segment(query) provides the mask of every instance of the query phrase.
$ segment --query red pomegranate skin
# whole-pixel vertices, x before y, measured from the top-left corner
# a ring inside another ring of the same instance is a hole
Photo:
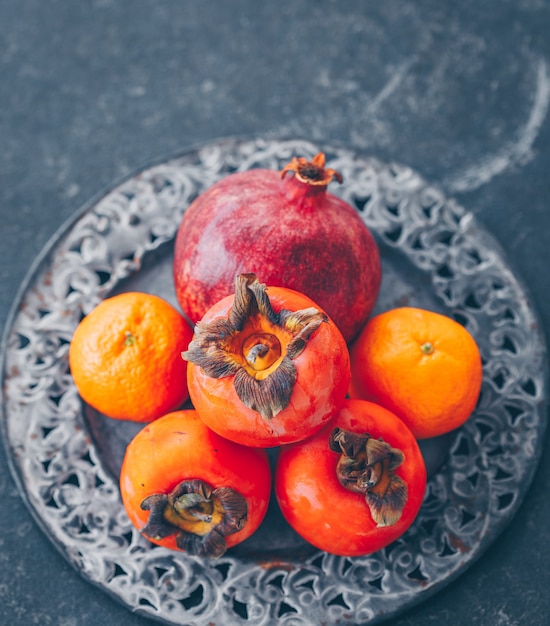
[[[276,170],[254,169],[229,175],[213,185],[193,201],[184,215],[175,240],[174,277],[177,299],[182,309],[195,324],[209,308],[224,297],[233,293],[236,276],[242,273],[254,273],[267,285],[287,287],[305,294],[325,310],[339,328],[348,344],[354,339],[366,322],[375,304],[381,280],[381,262],[376,242],[355,208],[326,190],[326,185],[304,183],[293,175],[282,177]]]

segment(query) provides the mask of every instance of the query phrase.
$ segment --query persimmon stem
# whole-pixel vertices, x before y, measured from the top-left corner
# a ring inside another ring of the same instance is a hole
[[[156,541],[172,535],[176,535],[176,545],[192,555],[218,557],[225,553],[227,547],[224,537],[239,531],[247,524],[248,506],[245,498],[233,489],[225,487],[214,489],[207,483],[198,479],[181,481],[169,494],[153,494],[144,499],[141,505],[141,509],[150,511],[148,522],[141,531],[143,535]]]
[[[296,368],[293,362],[305,349],[314,332],[324,323],[329,322],[326,314],[313,307],[296,311],[284,309],[275,311],[268,296],[266,285],[259,282],[254,273],[237,275],[234,301],[227,317],[216,318],[207,324],[199,322],[196,326],[194,336],[186,352],[182,353],[183,358],[202,368],[206,375],[215,378],[233,376],[233,385],[238,397],[246,407],[256,411],[265,419],[271,419],[287,407],[296,381]]]
[[[262,371],[267,369],[273,365],[281,356],[281,343],[275,334],[264,332],[259,332],[248,335],[243,344],[243,355],[248,365],[256,371]]]
[[[400,519],[408,497],[407,484],[394,472],[404,461],[404,456],[401,450],[392,447],[381,439],[374,439],[369,433],[359,434],[339,428],[334,428],[329,437],[329,448],[341,455],[336,465],[336,475],[341,485],[348,490],[357,493],[363,494],[372,517],[379,527],[393,525]]]

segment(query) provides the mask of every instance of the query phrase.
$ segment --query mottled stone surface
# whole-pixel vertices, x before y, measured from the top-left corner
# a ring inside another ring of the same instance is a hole
[[[435,0],[329,1],[284,3],[226,0],[208,3],[172,0],[91,0],[87,2],[7,0],[0,7],[0,322],[3,326],[16,293],[36,254],[75,211],[103,190],[144,165],[221,136],[299,137],[353,146],[382,158],[408,164],[465,206],[498,238],[533,296],[548,336],[550,329],[548,286],[550,209],[550,1],[520,0],[441,2]],[[534,482],[514,520],[480,561],[438,595],[392,622],[399,626],[473,624],[546,625],[550,611],[550,551],[548,539],[550,460],[544,455]],[[80,578],[55,550],[28,513],[11,478],[3,449],[0,453],[0,622],[8,624],[74,626],[105,624],[134,625],[151,623],[135,616]]]

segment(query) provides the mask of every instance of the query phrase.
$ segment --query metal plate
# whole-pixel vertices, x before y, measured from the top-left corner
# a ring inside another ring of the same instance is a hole
[[[89,205],[61,229],[31,269],[11,313],[3,339],[3,435],[10,463],[22,496],[51,541],[84,577],[133,610],[169,624],[246,624],[377,623],[420,602],[452,581],[484,552],[514,515],[533,477],[541,453],[547,402],[547,361],[545,342],[532,302],[495,241],[471,215],[407,167],[385,164],[347,148],[320,146],[305,141],[227,140],[207,145],[151,167],[126,180]],[[343,173],[344,184],[330,189],[356,206],[377,239],[381,251],[384,275],[376,312],[407,303],[452,315],[470,330],[480,346],[484,363],[484,381],[478,408],[467,423],[449,437],[424,444],[430,463],[430,478],[421,513],[408,532],[389,547],[370,556],[351,559],[320,553],[304,542],[286,525],[274,501],[258,533],[217,561],[205,561],[151,545],[131,527],[120,500],[117,477],[126,444],[140,426],[107,419],[83,405],[68,370],[68,348],[75,326],[100,300],[120,290],[135,289],[157,293],[176,305],[171,272],[173,239],[185,209],[199,193],[228,173],[255,167],[279,169],[295,155],[312,157],[319,149],[325,151],[329,165]]]

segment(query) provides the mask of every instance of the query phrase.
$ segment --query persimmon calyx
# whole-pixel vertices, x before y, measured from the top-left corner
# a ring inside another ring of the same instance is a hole
[[[224,537],[240,530],[247,524],[248,506],[245,498],[233,489],[224,487],[214,489],[207,483],[198,479],[182,481],[168,494],[161,493],[150,495],[141,502],[141,509],[150,511],[148,522],[141,531],[143,535],[156,541],[172,535],[176,535],[176,545],[191,555],[217,557],[222,556],[227,548]]]
[[[303,157],[293,157],[291,161],[281,171],[281,178],[284,178],[287,172],[294,172],[295,177],[301,182],[313,186],[326,186],[334,179],[341,183],[343,182],[343,177],[339,172],[331,168],[325,168],[325,157],[324,153],[320,152],[309,161]]]
[[[354,492],[363,494],[373,519],[379,527],[394,525],[400,518],[408,497],[408,490],[406,482],[393,471],[404,462],[404,456],[401,450],[392,447],[381,439],[374,439],[369,433],[359,434],[335,427],[329,437],[329,446],[331,450],[340,454],[336,469],[337,478],[344,488]]]
[[[268,296],[266,286],[259,282],[255,274],[240,274],[236,280],[234,303],[227,317],[217,318],[207,323],[200,322],[196,325],[194,336],[186,352],[182,353],[183,358],[202,368],[206,375],[215,378],[233,377],[233,384],[238,397],[246,407],[256,411],[265,419],[271,419],[288,406],[297,377],[296,368],[293,362],[305,349],[311,337],[321,324],[328,321],[326,314],[313,307],[296,311],[282,309],[275,313]]]

